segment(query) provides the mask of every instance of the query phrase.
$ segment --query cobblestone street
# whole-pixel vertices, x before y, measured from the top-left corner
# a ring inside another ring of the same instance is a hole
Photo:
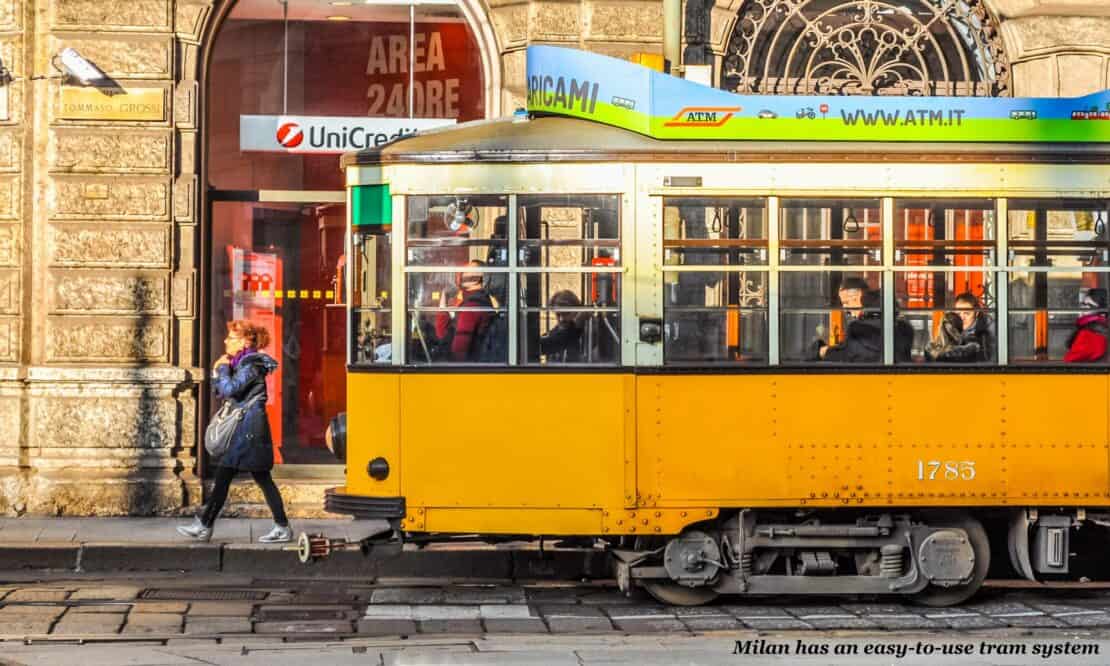
[[[460,585],[399,581],[370,584],[356,580],[260,579],[226,576],[84,578],[22,574],[22,580],[0,586],[0,664],[66,663],[75,643],[81,645],[81,664],[116,663],[127,650],[127,663],[190,663],[167,656],[199,649],[242,656],[261,651],[303,659],[305,640],[336,656],[334,663],[385,663],[385,657],[367,662],[367,650],[389,656],[393,663],[424,663],[416,654],[452,654],[464,663],[521,663],[559,663],[563,651],[594,650],[598,662],[628,658],[627,650],[703,650],[696,663],[706,658],[737,659],[731,652],[739,640],[869,640],[896,645],[915,637],[927,643],[958,640],[1054,641],[1095,640],[1110,635],[1110,589],[1030,589],[993,586],[971,603],[957,608],[932,609],[886,600],[729,600],[712,606],[692,608],[665,607],[643,597],[625,598],[608,584]],[[492,644],[501,646],[500,657],[482,656]]]

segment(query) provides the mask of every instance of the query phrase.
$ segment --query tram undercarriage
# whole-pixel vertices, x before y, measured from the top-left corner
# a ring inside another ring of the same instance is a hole
[[[729,517],[691,527],[673,539],[633,540],[630,548],[614,548],[617,585],[626,593],[638,585],[661,602],[677,605],[701,605],[721,595],[846,594],[900,594],[927,606],[949,606],[964,602],[980,588],[991,568],[992,551],[987,529],[979,518],[962,511],[863,513],[851,516],[836,512],[741,511]],[[1075,510],[1052,513],[1035,510],[1012,510],[985,517],[992,527],[1009,526],[1004,535],[1010,553],[994,553],[1006,560],[1019,577],[1035,580],[1068,578],[1070,561],[1089,553],[1073,553],[1071,535],[1082,526],[1090,530],[1109,525],[1105,516]],[[1084,547],[1101,550],[1105,534]]]
[[[992,548],[986,522],[1010,551],[1002,554],[996,539],[994,556],[1010,575],[1031,580],[1086,579],[1091,561],[1103,575],[1107,573],[1101,557],[1107,543],[1103,528],[1110,527],[1110,514],[1074,509],[1055,511],[1012,509],[975,516],[962,510],[863,512],[767,510],[740,510],[713,521],[695,524],[673,537],[626,537],[607,541],[617,585],[626,595],[639,587],[661,602],[673,605],[694,606],[709,603],[721,595],[904,595],[923,605],[941,607],[963,603],[979,590],[992,567]],[[473,535],[404,534],[394,528],[357,541],[302,534],[297,548],[302,562],[318,559],[338,550],[361,549],[364,554],[398,548],[405,542],[428,543],[447,540],[496,538]],[[1085,538],[1098,531],[1096,538],[1073,539],[1081,528]]]

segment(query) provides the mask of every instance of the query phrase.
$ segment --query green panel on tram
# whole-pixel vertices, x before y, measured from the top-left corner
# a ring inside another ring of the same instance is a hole
[[[388,183],[379,185],[370,185],[356,186],[352,188],[351,199],[352,211],[351,218],[353,226],[379,226],[392,224],[392,202]]]

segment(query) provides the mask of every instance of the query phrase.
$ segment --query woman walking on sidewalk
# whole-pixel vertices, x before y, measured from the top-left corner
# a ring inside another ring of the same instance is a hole
[[[266,376],[279,366],[274,359],[260,351],[269,344],[270,336],[265,328],[244,320],[237,320],[228,323],[228,334],[225,340],[226,354],[216,361],[213,368],[214,390],[220,398],[249,406],[233,435],[227,451],[218,462],[212,494],[204,511],[191,525],[177,527],[179,533],[203,541],[211,539],[214,524],[226,500],[231,483],[238,472],[249,472],[262,490],[275,522],[273,529],[258,540],[264,543],[279,543],[291,541],[292,536],[281,496],[271,476],[274,460],[272,437],[265,409],[267,399]]]

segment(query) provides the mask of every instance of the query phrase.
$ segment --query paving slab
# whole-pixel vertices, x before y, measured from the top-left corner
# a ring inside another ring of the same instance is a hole
[[[120,601],[125,601],[134,600],[142,590],[143,588],[135,586],[103,585],[82,587],[74,591],[69,597],[69,601],[97,600]]]
[[[52,618],[32,618],[15,620],[0,622],[0,636],[9,637],[19,637],[33,635],[47,635],[54,623]]]
[[[881,614],[868,615],[867,618],[881,628],[891,630],[936,630],[943,629],[946,625],[936,620],[929,619],[921,615],[905,613],[901,614],[885,613]]]
[[[478,635],[483,633],[482,622],[478,619],[433,619],[431,620],[420,620],[416,622],[420,634],[455,634]]]
[[[1014,616],[996,615],[991,618],[1003,622],[1012,627],[1019,628],[1047,628],[1051,627],[1056,628],[1068,626],[1065,622],[1047,615],[1022,615]]]
[[[256,622],[253,630],[257,634],[309,634],[318,635],[325,634],[332,635],[349,634],[353,632],[352,622],[348,621],[331,621]]]
[[[251,614],[256,602],[228,601],[197,601],[189,603],[188,616],[244,617]]]
[[[205,635],[220,634],[243,634],[252,632],[252,622],[247,618],[221,618],[202,616],[186,616],[184,634],[201,634]]]
[[[133,603],[132,612],[139,613],[163,613],[184,614],[188,611],[189,603],[182,601],[152,601],[138,600]]]
[[[405,587],[395,588],[391,587],[373,590],[370,599],[370,604],[436,604],[443,603],[446,594],[444,589],[428,587]]]
[[[611,622],[598,607],[574,605],[545,605],[539,607],[539,611],[552,633],[561,633],[565,634],[609,632],[615,630]]]
[[[526,596],[523,588],[508,586],[496,586],[476,587],[453,587],[445,590],[443,602],[449,604],[521,604],[526,602]]]
[[[968,612],[948,611],[950,612],[928,613],[924,614],[926,618],[940,622],[951,629],[964,630],[998,628],[1005,626],[1002,621],[977,613]]]
[[[65,600],[69,595],[71,591],[65,589],[47,588],[19,588],[9,593],[4,601],[6,605],[19,602],[55,602]]]
[[[769,617],[762,617],[740,618],[744,625],[752,629],[767,631],[806,630],[812,630],[813,626],[799,619],[787,616]]]
[[[174,614],[145,614],[129,613],[123,630],[123,634],[142,633],[171,634],[183,632],[183,616]]]
[[[374,636],[408,636],[418,633],[416,622],[410,619],[364,619],[359,620],[356,625],[356,632],[361,635]]]
[[[1059,614],[1055,617],[1071,627],[1110,627],[1110,613],[1099,611],[1091,611],[1091,612]]]
[[[117,614],[122,615],[128,613],[132,606],[131,602],[123,602],[119,603],[88,603],[77,605],[70,605],[66,616],[90,614]]]
[[[115,614],[102,614],[66,615],[55,624],[51,635],[75,635],[114,634],[118,633],[124,622],[124,616]]]
[[[512,634],[516,633],[525,634],[544,634],[548,633],[548,628],[544,621],[538,617],[533,618],[521,619],[484,619],[482,622],[486,633],[493,634]]]
[[[688,631],[697,632],[737,631],[745,628],[741,621],[729,614],[718,614],[677,616],[679,620],[685,625]]]

